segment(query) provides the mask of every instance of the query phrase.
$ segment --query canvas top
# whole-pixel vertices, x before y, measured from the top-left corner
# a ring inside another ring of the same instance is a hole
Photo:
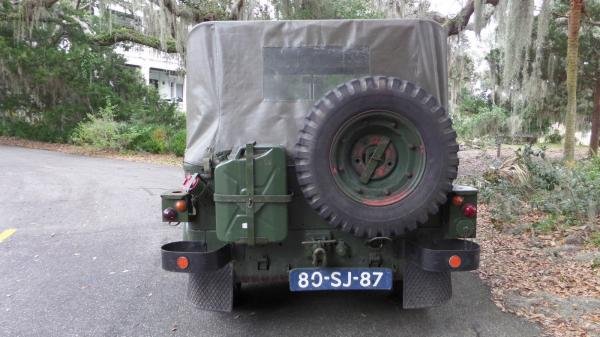
[[[202,23],[193,28],[188,37],[186,94],[187,106],[187,146],[184,162],[199,166],[203,158],[222,151],[235,150],[254,140],[259,144],[283,145],[291,153],[297,140],[298,131],[302,128],[305,116],[313,104],[327,91],[348,80],[368,75],[387,75],[414,82],[436,97],[442,106],[447,107],[447,31],[436,22],[416,19],[396,19],[390,20],[225,21]]]

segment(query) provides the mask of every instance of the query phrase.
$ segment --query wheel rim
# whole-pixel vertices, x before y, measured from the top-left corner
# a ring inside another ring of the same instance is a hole
[[[386,206],[397,202],[405,198],[414,190],[421,180],[425,169],[426,155],[425,147],[420,134],[411,122],[394,112],[382,110],[371,110],[360,113],[344,123],[335,134],[330,150],[329,165],[333,177],[338,188],[345,194],[359,203],[371,206]]]

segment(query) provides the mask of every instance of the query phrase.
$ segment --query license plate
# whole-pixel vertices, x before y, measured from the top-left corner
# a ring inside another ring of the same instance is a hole
[[[391,269],[387,268],[296,268],[289,271],[289,282],[291,291],[307,291],[330,290],[392,290],[393,277]]]

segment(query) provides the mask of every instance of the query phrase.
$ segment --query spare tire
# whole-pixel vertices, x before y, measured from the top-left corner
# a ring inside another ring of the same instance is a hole
[[[437,213],[440,205],[444,203],[457,175],[458,161],[458,146],[450,118],[437,99],[413,83],[391,77],[378,76],[354,79],[330,91],[317,101],[307,116],[296,147],[295,164],[298,181],[308,203],[327,221],[335,227],[362,237],[390,236],[401,235],[416,228],[418,223],[425,223],[430,215]]]

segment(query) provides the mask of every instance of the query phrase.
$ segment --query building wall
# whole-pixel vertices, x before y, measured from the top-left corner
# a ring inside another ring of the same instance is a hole
[[[115,47],[115,51],[123,55],[126,59],[126,63],[139,69],[146,83],[155,85],[162,99],[178,102],[179,110],[185,111],[185,78],[183,74],[183,64],[178,54],[170,54],[163,52],[144,46],[136,45],[127,49],[121,46]]]

